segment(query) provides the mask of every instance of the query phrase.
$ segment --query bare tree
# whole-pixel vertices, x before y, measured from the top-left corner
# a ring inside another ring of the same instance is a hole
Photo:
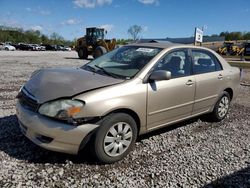
[[[142,31],[142,27],[137,25],[135,25],[131,26],[128,30],[128,32],[131,36],[134,41],[138,39],[139,37],[139,35]]]

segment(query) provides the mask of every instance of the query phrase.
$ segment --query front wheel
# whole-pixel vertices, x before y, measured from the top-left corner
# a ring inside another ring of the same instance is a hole
[[[99,161],[103,163],[112,163],[120,160],[126,156],[130,151],[132,149],[137,137],[137,128],[135,120],[129,115],[124,113],[114,113],[104,117],[100,124],[99,128],[94,136],[94,146],[92,146],[94,154]]]
[[[230,100],[230,94],[229,96],[228,92],[224,91],[222,95],[217,102],[214,107],[214,109],[212,113],[210,114],[209,115],[212,121],[216,121],[217,122],[223,120],[226,116],[229,110],[230,102],[231,98]]]
[[[94,50],[93,57],[96,58],[97,58],[101,56],[106,53],[107,53],[106,47],[105,49],[103,46],[99,46]]]
[[[78,57],[81,59],[87,59],[88,57],[88,52],[86,47],[83,47],[79,49],[78,53]]]

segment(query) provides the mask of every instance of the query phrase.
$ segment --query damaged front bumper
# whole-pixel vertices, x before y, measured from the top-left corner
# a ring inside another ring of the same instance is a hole
[[[66,153],[73,154],[77,154],[81,148],[81,144],[85,137],[87,137],[92,131],[96,129],[99,125],[93,124],[86,124],[75,126],[53,120],[43,116],[39,114],[26,109],[18,101],[17,104],[16,109],[20,127],[21,130],[24,135],[37,145],[49,150]]]

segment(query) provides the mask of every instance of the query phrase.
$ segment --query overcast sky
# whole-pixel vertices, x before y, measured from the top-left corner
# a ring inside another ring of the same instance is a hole
[[[250,0],[239,0],[235,1],[229,0],[0,0],[0,25],[15,27],[21,27],[25,29],[30,29],[39,30],[43,33],[49,35],[53,32],[57,32],[66,39],[72,39],[77,38],[85,34],[85,27],[97,26],[106,28],[108,32],[108,38],[129,38],[127,31],[130,26],[135,24],[139,25],[144,29],[140,37],[145,38],[186,37],[192,36],[194,32],[194,27],[204,27],[206,35],[214,34],[218,34],[222,31],[250,31]]]

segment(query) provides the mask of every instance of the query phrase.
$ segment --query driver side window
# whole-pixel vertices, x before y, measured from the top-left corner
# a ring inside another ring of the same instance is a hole
[[[190,67],[191,63],[190,62],[190,58],[188,57],[187,50],[183,49],[179,50],[176,50],[171,52],[166,55],[157,63],[156,70],[161,70],[170,71],[171,73],[172,78],[176,78],[190,75]]]

